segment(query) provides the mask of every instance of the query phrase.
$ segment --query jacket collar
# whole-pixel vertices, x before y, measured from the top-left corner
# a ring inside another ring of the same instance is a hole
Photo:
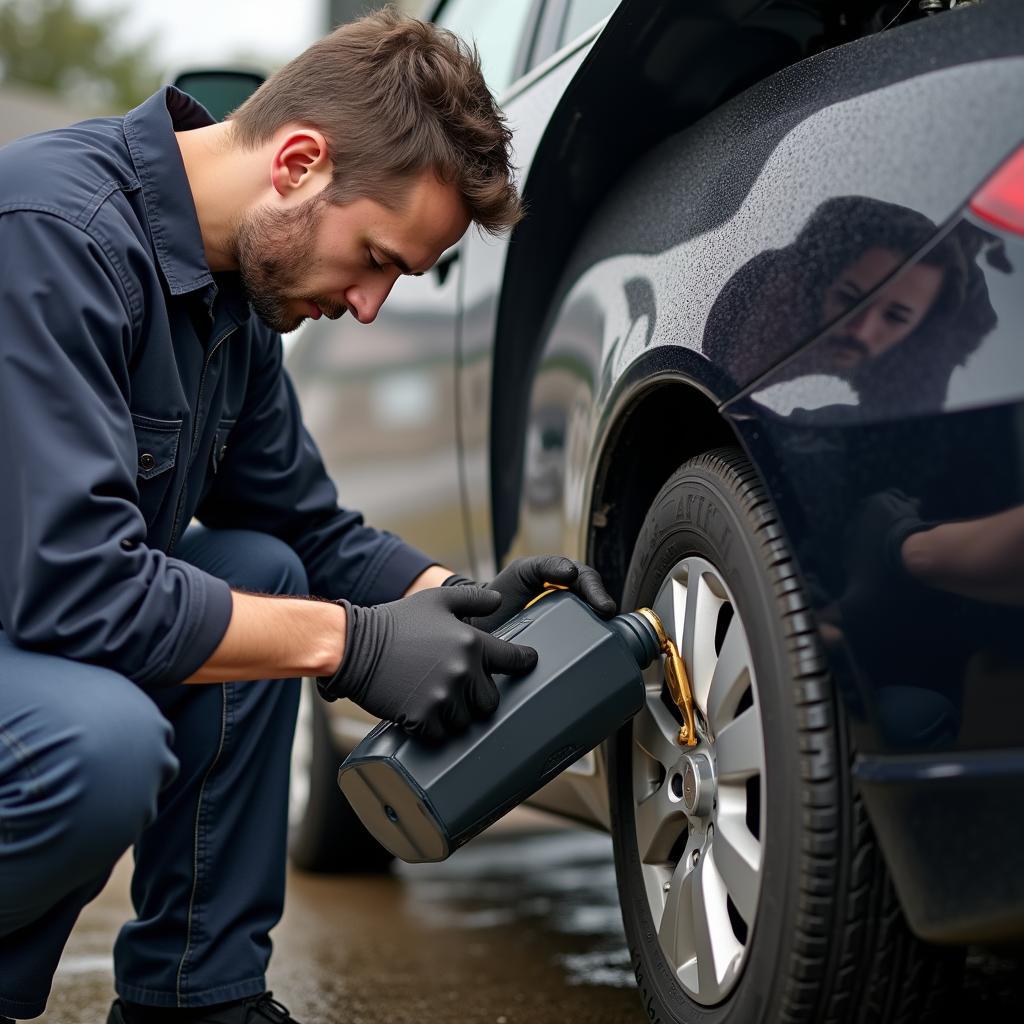
[[[141,187],[149,229],[159,266],[172,295],[180,295],[204,289],[207,303],[211,304],[217,291],[205,254],[200,228],[191,190],[174,132],[202,127],[215,122],[206,109],[191,97],[171,85],[159,91],[125,115],[123,124],[126,141]],[[226,289],[237,294],[226,296],[237,319],[248,319],[248,305],[241,297],[240,287]]]

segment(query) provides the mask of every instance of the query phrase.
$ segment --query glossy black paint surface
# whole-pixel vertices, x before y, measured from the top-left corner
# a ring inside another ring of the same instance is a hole
[[[775,331],[771,348],[758,345],[782,308],[748,309],[739,271],[763,253],[768,257],[793,246],[816,212],[837,231],[853,226],[844,211],[825,207],[828,199],[864,197],[905,207],[941,226],[1024,134],[1020,94],[1024,37],[1019,8],[1012,0],[921,22],[820,53],[766,78],[701,118],[699,80],[680,71],[690,63],[703,68],[693,46],[722,34],[713,50],[727,67],[730,42],[741,57],[743,30],[753,18],[734,5],[724,25],[706,26],[694,5],[623,5],[596,43],[559,106],[531,164],[526,187],[535,211],[515,237],[505,270],[498,321],[490,327],[496,380],[491,448],[494,540],[500,558],[513,548],[522,523],[517,491],[534,368],[562,347],[580,349],[570,336],[586,330],[595,401],[604,401],[596,382],[613,378],[647,346],[682,345],[710,355],[708,377],[715,375],[731,339],[722,337],[722,324],[745,323],[745,361],[725,363],[741,387],[813,334],[813,326],[789,338]],[[622,60],[631,50],[629,11],[653,19],[661,37],[680,40],[679,82],[656,82],[633,69],[653,62]],[[577,232],[569,213],[601,186],[601,169],[620,160],[620,148],[633,155],[632,165]],[[647,100],[663,125],[693,123],[640,156],[633,122],[647,119]],[[611,105],[620,92],[627,97],[645,96],[637,110]],[[654,99],[667,91],[680,105]],[[724,401],[736,389],[725,387],[717,396]],[[616,48],[616,28],[628,36]]]

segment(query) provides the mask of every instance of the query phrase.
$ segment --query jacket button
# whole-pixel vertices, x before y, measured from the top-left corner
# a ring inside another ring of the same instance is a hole
[[[155,457],[150,453],[146,452],[141,454],[139,458],[139,467],[146,470],[152,469],[155,465]]]
[[[226,455],[227,449],[227,445],[225,444],[220,447],[218,459],[222,461]]]

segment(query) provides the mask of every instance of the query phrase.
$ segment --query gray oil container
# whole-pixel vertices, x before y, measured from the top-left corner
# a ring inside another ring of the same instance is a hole
[[[429,744],[408,735],[396,725],[381,723],[366,736],[339,769],[339,786],[366,827],[384,847],[407,863],[441,861],[614,732],[642,708],[646,696],[641,671],[660,654],[659,639],[652,622],[636,611],[603,621],[585,603],[566,591],[548,593],[493,632],[496,636],[536,648],[539,662],[533,672],[519,678],[495,677],[502,699],[493,717],[440,744]]]

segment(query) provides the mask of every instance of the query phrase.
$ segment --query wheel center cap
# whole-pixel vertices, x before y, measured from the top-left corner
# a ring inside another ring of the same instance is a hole
[[[682,801],[686,814],[692,817],[705,817],[711,810],[714,802],[715,784],[713,769],[710,759],[703,753],[685,754],[682,765]]]

